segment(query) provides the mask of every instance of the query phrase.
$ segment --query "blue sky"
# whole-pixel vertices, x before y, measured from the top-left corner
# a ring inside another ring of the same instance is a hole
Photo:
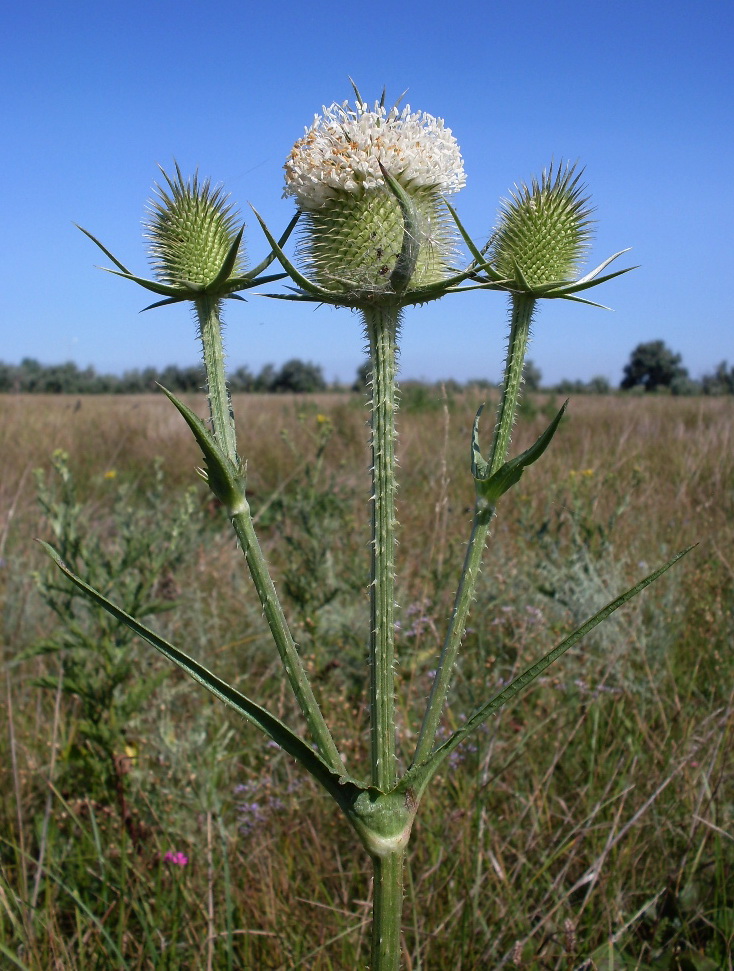
[[[222,182],[244,212],[249,257],[259,262],[267,248],[247,206],[253,203],[278,234],[293,214],[293,201],[281,199],[284,157],[322,105],[350,97],[349,74],[369,101],[386,85],[390,100],[408,89],[407,104],[445,119],[462,147],[468,186],[453,199],[471,235],[482,244],[493,226],[500,197],[556,159],[580,161],[599,221],[590,266],[626,246],[639,269],[595,292],[614,312],[546,301],[537,319],[530,354],[548,381],[604,375],[616,383],[634,345],[660,337],[680,354],[694,377],[711,370],[722,358],[734,362],[733,290],[734,6],[729,0],[616,0],[505,0],[483,4],[426,2],[281,4],[154,2],[41,2],[4,7],[0,25],[5,40],[0,64],[3,180],[0,261],[4,292],[0,317],[0,360],[16,363],[26,355],[51,363],[68,360],[103,371],[197,361],[194,324],[182,304],[140,315],[147,298],[143,290],[93,268],[106,260],[71,223],[85,225],[134,271],[148,270],[140,226],[159,162]],[[252,370],[296,356],[322,364],[326,377],[351,380],[364,354],[359,319],[347,311],[250,297],[246,304],[227,303],[227,343],[231,367],[247,364]],[[499,378],[505,341],[506,309],[502,295],[478,292],[407,311],[403,326],[402,371],[405,378]]]

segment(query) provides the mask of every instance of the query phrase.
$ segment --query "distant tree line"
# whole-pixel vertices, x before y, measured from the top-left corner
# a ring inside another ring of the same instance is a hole
[[[619,385],[619,390],[635,393],[655,392],[676,395],[719,395],[734,394],[734,365],[730,366],[724,361],[717,365],[713,372],[703,376],[699,381],[691,378],[687,368],[683,366],[681,355],[672,351],[661,339],[638,344],[632,351],[628,362],[623,369],[623,378]],[[607,394],[613,389],[605,376],[597,376],[587,382],[564,380],[551,388],[544,389],[567,394]],[[536,391],[541,385],[541,374],[531,361],[526,361],[526,387]]]
[[[0,362],[0,393],[89,394],[131,394],[156,392],[159,384],[175,393],[196,392],[205,387],[203,367],[170,365],[160,370],[154,367],[129,370],[120,375],[97,373],[92,366],[82,369],[72,362],[55,365],[43,365],[33,358],[24,358],[18,366]],[[269,363],[256,375],[243,366],[228,376],[232,392],[312,392],[325,390],[327,386],[320,366],[293,358],[278,369]]]
[[[24,358],[18,366],[0,362],[0,393],[91,394],[122,394],[155,393],[160,385],[175,393],[197,392],[205,387],[203,367],[170,365],[160,370],[153,367],[125,371],[122,375],[98,374],[92,366],[82,369],[72,362],[55,365],[43,365],[33,358]],[[698,380],[692,379],[682,363],[681,355],[673,352],[661,339],[639,344],[632,352],[624,370],[620,390],[635,393],[654,392],[678,395],[734,395],[734,366],[722,361],[712,372]],[[268,363],[256,374],[244,365],[227,376],[233,393],[309,393],[329,390],[321,366],[294,358],[285,362],[279,369]],[[543,384],[541,371],[532,360],[526,360],[524,370],[525,386],[528,391],[551,391],[563,394],[609,394],[613,386],[605,376],[596,376],[587,381],[565,379],[552,386]],[[457,393],[468,387],[491,388],[495,383],[483,377],[462,384],[454,380],[440,382],[448,393]],[[369,385],[369,362],[363,362],[358,369],[351,390],[365,393]],[[419,386],[428,387],[430,382],[404,381],[404,395]],[[334,385],[333,390],[345,390],[343,385]]]
[[[231,392],[300,393],[312,393],[326,390],[327,386],[321,366],[295,358],[287,361],[277,370],[272,364],[266,364],[256,376],[246,366],[242,366],[227,376]]]

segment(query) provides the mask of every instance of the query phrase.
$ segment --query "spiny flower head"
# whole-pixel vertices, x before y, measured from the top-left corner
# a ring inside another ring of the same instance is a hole
[[[145,279],[132,272],[86,229],[77,227],[96,244],[115,265],[109,272],[136,283],[145,289],[165,298],[150,305],[147,309],[185,301],[240,299],[237,292],[280,279],[286,274],[259,275],[275,260],[275,249],[255,268],[245,273],[242,240],[245,225],[239,225],[238,215],[221,186],[212,188],[208,179],[200,184],[197,173],[187,182],[176,163],[176,177],[172,178],[161,168],[168,189],[155,185],[158,197],[149,202],[147,219],[144,223],[155,279]],[[297,221],[298,215],[290,223],[276,248],[285,244]]]
[[[517,288],[534,290],[548,285],[572,280],[589,246],[592,235],[591,209],[584,185],[580,183],[581,173],[576,174],[573,165],[555,171],[552,164],[542,175],[540,182],[534,178],[530,187],[522,183],[503,201],[498,223],[489,244],[490,263],[502,277],[517,284]]]
[[[172,178],[161,169],[169,190],[156,184],[157,197],[150,201],[145,235],[150,244],[149,253],[152,266],[158,280],[165,285],[176,287],[182,285],[203,289],[216,279],[239,234],[238,211],[230,204],[222,186],[212,188],[209,178],[200,184],[197,173],[187,182],[176,164],[176,178]],[[244,270],[244,255],[239,245],[236,259],[230,271],[231,278],[238,278]]]
[[[372,108],[358,100],[353,109],[347,102],[324,107],[322,116],[316,115],[312,125],[294,146],[285,165],[286,183],[284,195],[295,195],[301,210],[316,211],[329,201],[338,199],[345,194],[358,197],[371,190],[386,187],[379,163],[410,193],[426,189],[445,195],[456,192],[465,185],[465,176],[461,154],[456,140],[443,121],[423,112],[411,112],[409,105],[400,111],[397,106],[387,109],[380,100]]]
[[[357,93],[356,106],[332,104],[315,121],[293,148],[285,165],[285,195],[294,197],[303,213],[300,253],[317,286],[335,296],[335,301],[354,306],[392,300],[410,302],[409,293],[439,285],[450,276],[449,265],[455,251],[455,230],[442,196],[458,191],[466,181],[458,143],[441,119],[409,109],[385,108],[384,97],[370,108]]]

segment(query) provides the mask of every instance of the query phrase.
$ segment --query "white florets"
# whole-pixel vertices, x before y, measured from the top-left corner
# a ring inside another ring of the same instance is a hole
[[[423,112],[411,113],[410,107],[387,109],[378,102],[371,108],[359,102],[354,109],[346,102],[325,108],[322,116],[316,115],[313,124],[294,146],[285,165],[285,196],[294,195],[302,209],[315,210],[342,193],[358,194],[385,185],[379,163],[407,190],[433,189],[444,195],[458,191],[466,184],[462,158],[456,140],[443,121]]]

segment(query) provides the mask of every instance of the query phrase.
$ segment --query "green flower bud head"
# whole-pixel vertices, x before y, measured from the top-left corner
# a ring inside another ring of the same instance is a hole
[[[386,109],[381,101],[370,107],[358,97],[355,106],[333,104],[320,115],[293,148],[285,165],[285,196],[294,196],[302,212],[301,256],[317,283],[330,292],[372,302],[443,281],[450,275],[449,264],[455,252],[455,229],[442,197],[459,190],[466,182],[458,143],[442,121],[424,113],[412,113],[409,107]],[[412,245],[406,247],[406,233],[412,237]]]
[[[200,184],[196,173],[187,183],[176,165],[176,178],[171,178],[161,169],[169,190],[156,185],[158,196],[149,203],[149,215],[145,227],[151,263],[158,281],[167,286],[203,290],[221,275],[222,268],[231,252],[240,232],[239,216],[221,187],[212,188],[208,179]],[[229,291],[228,283],[240,277],[244,268],[243,246],[237,246],[237,255],[226,279],[219,281],[224,293]]]
[[[499,275],[517,286],[517,290],[534,290],[573,279],[588,248],[592,237],[589,200],[573,165],[554,173],[552,164],[542,175],[540,183],[534,178],[530,187],[523,184],[516,186],[509,199],[503,200],[499,221],[489,244],[490,262]]]
[[[224,299],[242,299],[237,292],[282,278],[285,274],[259,275],[272,263],[292,232],[298,217],[293,219],[278,243],[273,241],[275,249],[254,269],[243,274],[244,260],[242,241],[244,224],[238,226],[238,215],[221,186],[212,189],[208,179],[200,184],[196,173],[187,183],[176,163],[176,177],[172,178],[161,168],[169,191],[156,184],[158,198],[149,201],[147,219],[144,225],[146,238],[150,241],[150,256],[156,279],[145,279],[132,272],[84,227],[77,227],[99,247],[115,265],[116,269],[105,269],[113,274],[136,283],[145,289],[165,298],[147,306],[146,310],[186,301],[197,303],[203,300],[218,302]]]

